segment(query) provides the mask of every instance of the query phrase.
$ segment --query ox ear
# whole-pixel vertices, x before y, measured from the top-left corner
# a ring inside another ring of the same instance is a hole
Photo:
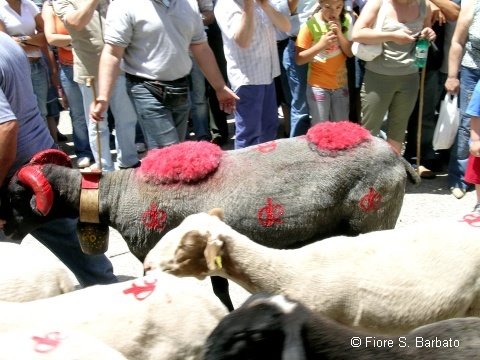
[[[221,208],[213,208],[207,213],[210,215],[218,217],[221,221],[224,221],[224,210]]]
[[[215,239],[209,239],[205,248],[204,254],[208,269],[211,271],[218,269],[222,269],[223,265],[222,264],[222,255],[223,253],[222,248],[224,244],[224,238],[221,234]]]

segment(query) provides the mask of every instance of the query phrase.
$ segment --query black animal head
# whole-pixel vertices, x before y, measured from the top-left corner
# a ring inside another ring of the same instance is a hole
[[[73,216],[63,209],[54,206],[56,194],[45,174],[49,169],[51,165],[44,165],[50,163],[66,167],[71,167],[71,162],[67,155],[57,150],[46,150],[35,155],[29,163],[23,167],[13,176],[2,195],[1,207],[0,211],[1,215],[7,222],[4,228],[5,235],[14,239],[19,240],[39,226],[53,219],[61,217]]]
[[[251,296],[242,306],[225,317],[212,332],[207,340],[205,350],[205,360],[262,360],[266,359],[273,360],[306,360],[302,335],[302,327],[308,316],[306,309],[298,303],[291,301],[280,295],[271,295],[260,293]]]

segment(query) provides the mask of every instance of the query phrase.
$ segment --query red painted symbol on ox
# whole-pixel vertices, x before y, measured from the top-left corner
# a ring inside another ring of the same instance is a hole
[[[265,227],[270,227],[276,224],[282,224],[284,219],[280,218],[284,215],[284,206],[280,204],[274,204],[272,198],[267,198],[267,204],[259,209],[257,215],[258,220],[261,225]]]
[[[166,226],[167,214],[164,210],[158,208],[155,203],[151,202],[150,206],[142,215],[142,222],[147,229],[151,230],[155,230],[160,232],[164,230],[165,226]]]
[[[463,217],[463,220],[460,220],[460,222],[465,222],[469,225],[473,227],[480,227],[480,214],[468,214]]]
[[[134,282],[130,288],[123,290],[124,295],[125,294],[133,294],[136,299],[140,301],[144,300],[145,299],[152,294],[155,289],[156,285],[157,279],[155,279],[151,282],[145,279],[143,280],[145,285],[136,285]]]
[[[362,210],[366,212],[373,212],[378,211],[381,205],[382,198],[381,194],[376,191],[372,188],[370,188],[368,194],[364,195],[360,200],[359,205]]]
[[[260,152],[263,153],[268,153],[272,152],[276,149],[277,145],[276,141],[271,141],[257,145],[256,149]]]
[[[58,347],[58,346],[65,337],[59,332],[51,332],[42,337],[36,336],[32,336],[32,339],[35,343],[34,347],[34,351],[40,353],[46,353],[50,352]]]

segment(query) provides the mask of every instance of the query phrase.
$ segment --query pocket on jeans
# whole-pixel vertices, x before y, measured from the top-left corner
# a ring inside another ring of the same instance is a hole
[[[177,87],[165,86],[164,88],[163,101],[164,105],[170,107],[175,107],[184,105],[188,103],[188,91],[189,91],[188,87]]]

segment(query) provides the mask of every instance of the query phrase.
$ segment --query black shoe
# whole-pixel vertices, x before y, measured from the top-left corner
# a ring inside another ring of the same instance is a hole
[[[59,142],[65,142],[69,139],[68,138],[67,136],[63,134],[58,131],[57,132],[57,138]]]
[[[141,166],[141,161],[138,161],[137,163],[131,166],[126,167],[122,166],[119,165],[119,169],[122,170],[128,169],[137,168]]]

